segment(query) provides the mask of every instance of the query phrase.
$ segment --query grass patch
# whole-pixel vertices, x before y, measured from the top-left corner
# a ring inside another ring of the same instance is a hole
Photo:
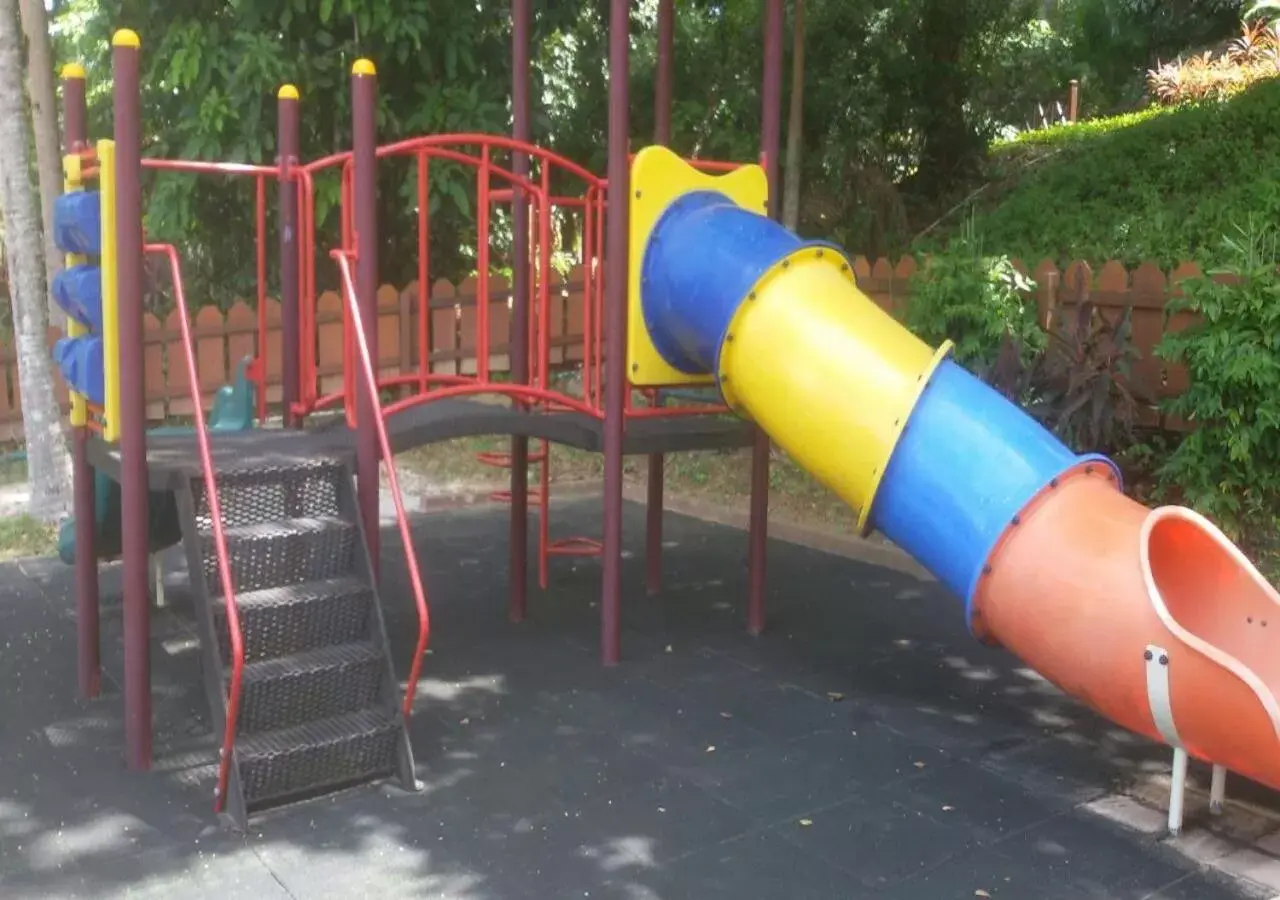
[[[0,518],[0,561],[10,560],[26,557],[51,555],[56,549],[56,527],[40,521],[26,514],[14,516]]]

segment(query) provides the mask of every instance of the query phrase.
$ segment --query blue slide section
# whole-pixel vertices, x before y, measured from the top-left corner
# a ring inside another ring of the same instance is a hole
[[[55,202],[54,217],[54,235],[57,246],[65,252],[93,256],[100,255],[100,197],[97,191],[75,191],[61,194]]]
[[[52,287],[52,294],[59,307],[69,316],[95,333],[102,333],[102,321],[101,270],[97,265],[81,264],[64,269],[55,277]]]
[[[716,373],[719,348],[734,312],[763,274],[781,258],[809,244],[771,220],[743,208],[716,191],[694,191],[673,202],[659,218],[645,252],[641,278],[642,312],[655,348],[672,367],[689,374]]]
[[[101,406],[105,403],[103,348],[102,338],[97,335],[84,335],[76,338],[61,338],[55,344],[52,355],[64,378],[73,390],[83,395],[93,404]]]
[[[953,361],[945,360],[936,370],[911,415],[887,469],[872,512],[873,525],[930,570],[954,595],[965,600],[967,614],[978,578],[999,537],[1032,498],[1066,471],[1089,461],[1115,469],[1103,455],[1078,456],[1019,407]]]

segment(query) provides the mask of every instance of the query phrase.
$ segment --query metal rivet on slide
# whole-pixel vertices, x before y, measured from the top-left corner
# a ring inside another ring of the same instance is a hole
[[[731,333],[727,333],[725,339],[726,342],[732,342],[734,339],[734,335]]]
[[[632,371],[634,372],[638,372],[640,367],[638,363],[633,363],[632,366]]]
[[[787,267],[788,269],[791,263],[790,260],[784,260],[782,263],[782,268],[786,269]]]
[[[816,257],[818,258],[822,258],[824,254],[824,250],[819,248],[816,252]]]
[[[982,570],[982,574],[985,576],[991,574],[992,570],[991,566],[989,564],[985,564]]]
[[[1153,659],[1153,652],[1147,649],[1144,653],[1144,659],[1149,661]]]
[[[637,199],[642,197],[642,190],[636,190],[635,192],[635,196]]]
[[[756,298],[756,293],[757,292],[753,291],[748,294],[748,300],[755,300]]]
[[[1159,660],[1160,665],[1167,666],[1169,662],[1169,658],[1166,654],[1162,654]]]
[[[1086,465],[1085,469],[1085,473],[1088,474],[1092,474],[1093,470],[1093,466],[1091,465]]]
[[[1021,519],[1019,515],[1014,515],[1010,523],[1015,526],[1020,525]]]
[[[1050,484],[1049,482],[1051,488],[1057,488],[1059,485],[1059,479],[1055,477],[1051,479]]]

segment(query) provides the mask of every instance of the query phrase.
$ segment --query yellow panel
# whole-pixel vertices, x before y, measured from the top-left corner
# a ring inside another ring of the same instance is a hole
[[[633,385],[644,386],[715,383],[713,375],[689,375],[670,366],[656,349],[645,324],[640,298],[640,274],[649,237],[662,213],[678,198],[693,191],[712,190],[722,193],[744,208],[759,211],[767,210],[768,182],[764,171],[759,165],[746,165],[722,175],[707,174],[693,168],[676,154],[664,147],[655,145],[642,149],[633,160],[630,176],[631,191],[629,224],[628,316],[627,348],[629,380]]]
[[[115,141],[103,139],[97,142],[101,207],[101,256],[104,380],[104,439],[109,442],[118,441],[120,422],[119,412],[120,370],[117,265],[116,199],[115,192]],[[141,365],[141,360],[134,360],[132,364]]]
[[[951,350],[949,341],[934,351],[858,290],[849,264],[837,250],[808,246],[789,255],[764,274],[731,320],[720,358],[720,385],[731,408],[756,422],[801,465],[859,512],[859,531],[865,531],[872,503],[898,439],[934,370]]]

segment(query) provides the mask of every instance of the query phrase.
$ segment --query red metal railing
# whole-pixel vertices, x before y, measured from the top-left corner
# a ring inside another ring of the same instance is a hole
[[[410,717],[417,685],[429,639],[430,627],[429,609],[400,489],[392,451],[381,406],[378,383],[358,302],[350,265],[350,254],[342,250],[333,250],[330,255],[339,266],[353,338],[365,387],[369,393],[371,407],[378,413],[372,418],[387,475],[419,619],[419,632],[409,675],[403,706],[403,713],[406,718]]]
[[[192,396],[197,448],[207,497],[219,577],[225,601],[232,668],[227,697],[226,717],[219,766],[215,811],[220,813],[225,806],[240,703],[244,664],[244,649],[238,608],[230,566],[213,464],[200,391],[200,380],[177,250],[170,244],[145,244],[143,252],[165,256],[168,261],[178,315],[187,375]]]

